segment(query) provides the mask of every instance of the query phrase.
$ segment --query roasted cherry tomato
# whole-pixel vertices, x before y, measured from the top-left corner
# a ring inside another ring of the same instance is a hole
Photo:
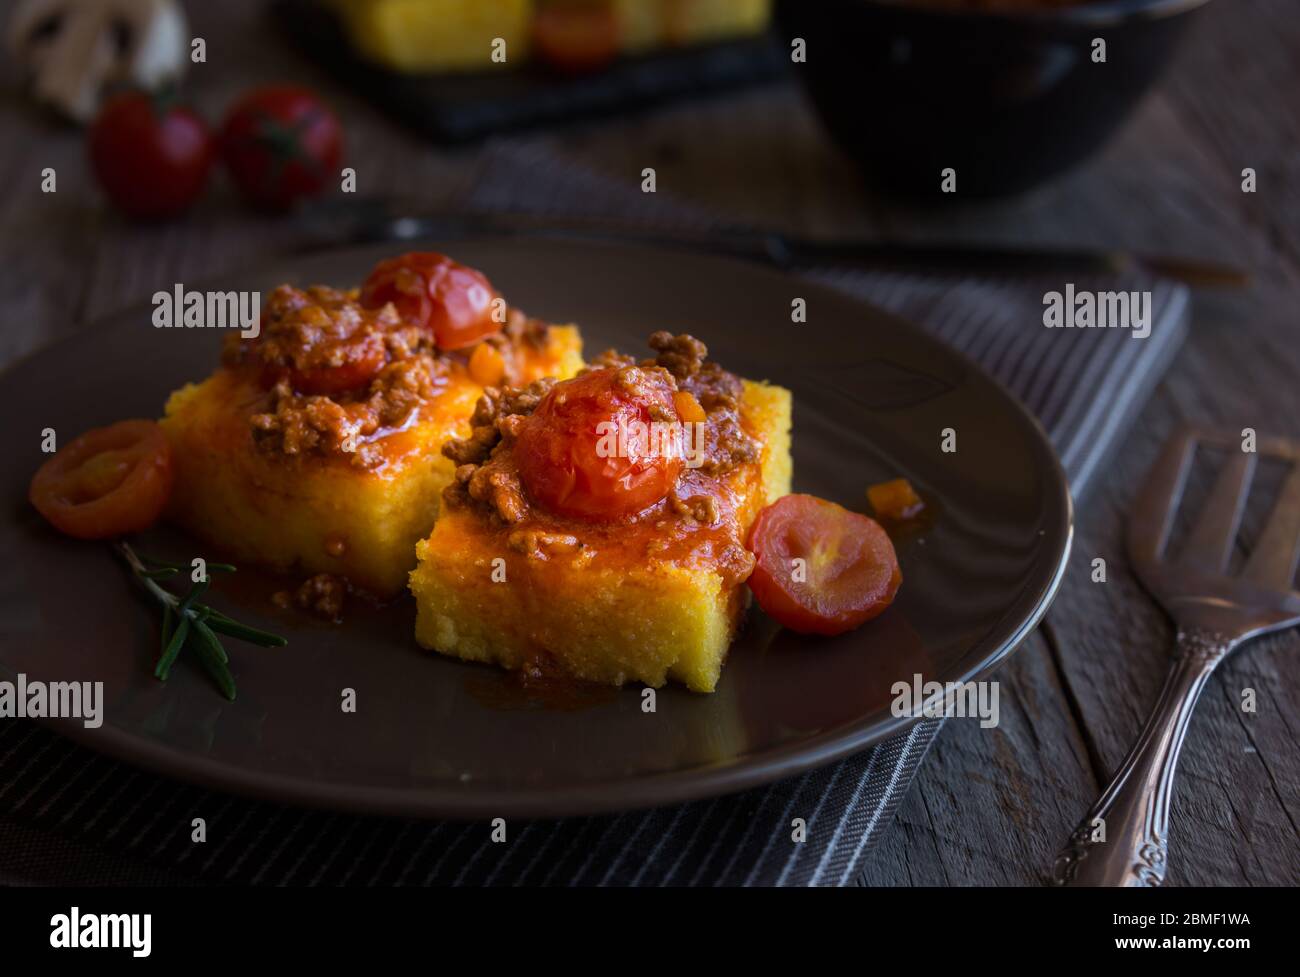
[[[617,16],[611,4],[597,0],[548,0],[534,16],[532,28],[534,53],[540,61],[559,72],[568,75],[588,74],[603,69],[615,60],[619,52],[620,34]]]
[[[383,337],[378,333],[371,332],[330,343],[323,347],[313,349],[310,361],[287,369],[269,370],[264,382],[269,386],[286,374],[293,389],[304,394],[331,395],[361,388],[370,382],[386,364],[387,358]]]
[[[430,252],[411,252],[380,262],[372,271],[362,288],[361,301],[367,308],[378,308],[391,301],[403,318],[431,330],[439,347],[447,350],[467,348],[486,336],[500,331],[503,325],[494,314],[497,295],[487,278],[479,271],[460,264],[441,254]]]
[[[158,520],[171,493],[173,475],[170,445],[160,427],[153,420],[135,419],[88,431],[60,450],[37,471],[30,484],[29,499],[39,512],[60,531],[81,539],[103,539],[145,529]]]
[[[685,466],[680,450],[664,451],[649,438],[638,437],[640,423],[648,430],[653,416],[676,418],[671,386],[650,374],[636,394],[616,382],[618,370],[607,367],[555,385],[520,427],[513,452],[524,487],[534,501],[555,513],[593,521],[613,520],[639,512],[668,495]],[[628,433],[620,440],[619,431]]]
[[[220,136],[220,149],[223,160],[243,195],[257,207],[271,211],[285,211],[300,199],[317,196],[339,179],[339,166],[342,156],[342,128],[337,117],[315,94],[304,88],[285,85],[255,89],[244,96],[227,113]]]
[[[140,219],[157,219],[176,215],[187,209],[203,192],[215,153],[215,142],[205,122],[192,111],[162,98],[139,92],[128,92],[116,96],[107,102],[90,130],[88,147],[92,166],[110,201],[126,215]]]
[[[796,632],[834,636],[857,627],[887,609],[903,580],[893,546],[883,527],[869,518],[812,495],[790,494],[763,509],[752,527],[749,546],[756,558],[756,566],[748,582],[762,609],[780,624]]]

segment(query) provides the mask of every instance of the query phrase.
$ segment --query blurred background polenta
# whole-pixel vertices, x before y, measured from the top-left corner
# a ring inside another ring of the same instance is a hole
[[[877,191],[951,200],[938,175],[949,168],[961,174],[960,199],[1017,192],[1041,184],[1085,159],[1103,145],[1163,70],[1188,24],[1207,0],[675,0],[264,0],[254,29],[273,34],[292,76],[302,78],[301,61],[315,65],[313,92],[250,93],[207,114],[211,141],[167,116],[159,100],[183,107],[196,73],[234,77],[253,38],[230,37],[212,50],[179,0],[117,0],[113,3],[17,0],[6,28],[15,78],[38,103],[78,124],[103,127],[91,141],[99,181],[121,210],[135,217],[176,215],[201,195],[209,171],[222,160],[247,199],[265,209],[287,210],[327,188],[307,171],[334,168],[344,134],[296,128],[342,93],[357,97],[434,145],[479,143],[498,134],[627,116],[651,106],[797,77],[828,133]],[[107,110],[111,94],[138,89],[152,97],[152,114],[143,108]],[[264,155],[262,164],[232,162],[236,139]],[[158,151],[127,144],[157,140]],[[250,68],[266,68],[266,59],[248,58]],[[257,186],[273,177],[287,186]],[[744,158],[731,161],[742,176]]]
[[[516,64],[541,63],[562,70],[586,69],[605,59],[760,34],[768,25],[770,0],[559,0],[447,0],[326,0],[341,20],[349,39],[359,53],[378,64],[402,72],[428,72],[489,70],[501,59],[501,49],[493,45],[499,38]]]

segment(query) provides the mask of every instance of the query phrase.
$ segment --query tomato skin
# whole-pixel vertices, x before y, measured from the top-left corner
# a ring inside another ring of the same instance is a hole
[[[428,275],[442,260],[450,260],[439,254],[413,252],[380,261],[372,270],[363,284],[360,296],[361,305],[375,310],[391,302],[402,319],[428,328],[432,309]]]
[[[257,208],[272,212],[285,212],[301,199],[318,196],[338,179],[343,150],[343,129],[336,115],[312,91],[298,86],[282,85],[257,88],[244,95],[227,113],[220,133],[220,152],[225,165],[245,198]]]
[[[431,278],[430,292],[432,301],[429,323],[441,348],[450,350],[470,347],[484,337],[499,332],[504,324],[493,319],[493,302],[496,296],[486,277],[476,270],[451,262],[442,273]]]
[[[562,3],[551,3],[541,8],[534,16],[532,31],[534,53],[539,60],[560,74],[574,76],[593,73],[606,67],[618,57],[620,43],[620,31],[616,13],[608,4],[594,3],[589,0],[570,0]]]
[[[153,220],[176,216],[189,208],[205,189],[215,152],[215,141],[206,123],[189,108],[167,105],[143,92],[125,92],[108,100],[89,131],[88,150],[94,172],[111,202],[129,218]]]
[[[763,611],[785,627],[799,633],[833,636],[852,630],[884,611],[892,602],[903,579],[893,546],[885,530],[874,520],[814,496],[797,494],[784,497],[762,509],[751,530],[749,547],[756,557],[756,567],[748,582]],[[805,560],[806,580],[795,580],[793,559]]]
[[[374,331],[332,342],[327,348],[313,351],[314,356],[327,361],[332,351],[339,355],[341,362],[331,365],[266,366],[261,373],[261,384],[269,389],[282,378],[287,378],[292,388],[301,394],[329,396],[358,389],[367,385],[388,362],[382,335]]]
[[[368,308],[378,308],[391,301],[403,318],[431,331],[439,347],[446,350],[467,348],[502,329],[504,323],[494,317],[494,304],[498,297],[490,282],[482,273],[435,252],[412,252],[382,261],[375,266],[362,287],[361,303]]]
[[[675,486],[685,464],[680,454],[626,452],[629,457],[602,457],[600,446],[604,433],[601,424],[626,425],[651,422],[651,406],[674,412],[671,388],[665,383],[645,398],[636,398],[615,387],[616,369],[607,367],[555,385],[521,426],[514,447],[514,455],[524,487],[532,499],[552,512],[589,521],[610,521],[634,515],[664,498]]]
[[[29,500],[50,523],[65,534],[82,539],[106,539],[148,528],[159,519],[169,498],[174,478],[170,445],[156,421],[135,418],[89,431],[72,441],[41,466],[30,483]]]
[[[295,369],[290,372],[290,384],[297,391],[304,394],[329,396],[359,389],[367,385],[380,371],[384,365],[386,357],[381,343],[377,350],[372,346],[367,346],[359,356],[338,367],[313,369]]]

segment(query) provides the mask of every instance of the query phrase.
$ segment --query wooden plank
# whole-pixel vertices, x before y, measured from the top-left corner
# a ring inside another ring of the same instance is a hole
[[[946,723],[892,827],[866,867],[862,880],[871,885],[1035,885],[1046,881],[1058,846],[1097,791],[1084,740],[1070,722],[1070,711],[1049,646],[1041,634],[1033,634],[999,673],[999,726],[983,729],[975,719],[951,719]]]
[[[1300,275],[1300,132],[1300,100],[1295,96],[1300,80],[1297,52],[1300,48],[1300,21],[1290,0],[1247,0],[1234,4],[1211,4],[1203,11],[1201,21],[1166,89],[1181,116],[1198,130],[1236,191],[1231,200],[1249,223],[1263,230],[1273,250],[1289,262],[1292,276]],[[1258,185],[1254,193],[1241,193],[1241,170],[1247,166],[1256,170]]]

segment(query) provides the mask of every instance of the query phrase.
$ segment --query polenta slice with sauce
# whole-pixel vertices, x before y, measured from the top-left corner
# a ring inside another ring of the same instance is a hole
[[[443,452],[456,463],[456,480],[444,491],[443,512],[432,532],[417,548],[419,563],[409,579],[417,604],[416,639],[422,646],[444,654],[527,672],[556,673],[603,684],[680,682],[696,692],[714,691],[749,597],[744,585],[755,564],[745,540],[760,509],[791,490],[791,395],[782,387],[738,378],[707,359],[707,348],[695,338],[658,333],[650,338],[657,357],[643,362],[606,354],[572,381],[546,380],[485,395],[474,412],[471,436],[450,440]]]
[[[282,286],[268,295],[260,335],[253,340],[229,337],[220,367],[209,379],[180,388],[169,397],[161,424],[172,448],[176,476],[167,517],[231,557],[293,574],[337,574],[357,588],[382,598],[399,595],[415,562],[414,546],[434,525],[442,490],[453,480],[454,465],[438,450],[448,438],[468,435],[473,407],[488,385],[504,382],[526,383],[543,376],[570,376],[581,367],[581,340],[576,326],[550,326],[511,308],[500,324],[469,324],[437,315],[437,289],[431,286],[420,304],[396,300],[369,281],[365,292]],[[386,281],[418,282],[443,256],[405,256]],[[464,304],[452,301],[447,305],[463,316]]]

